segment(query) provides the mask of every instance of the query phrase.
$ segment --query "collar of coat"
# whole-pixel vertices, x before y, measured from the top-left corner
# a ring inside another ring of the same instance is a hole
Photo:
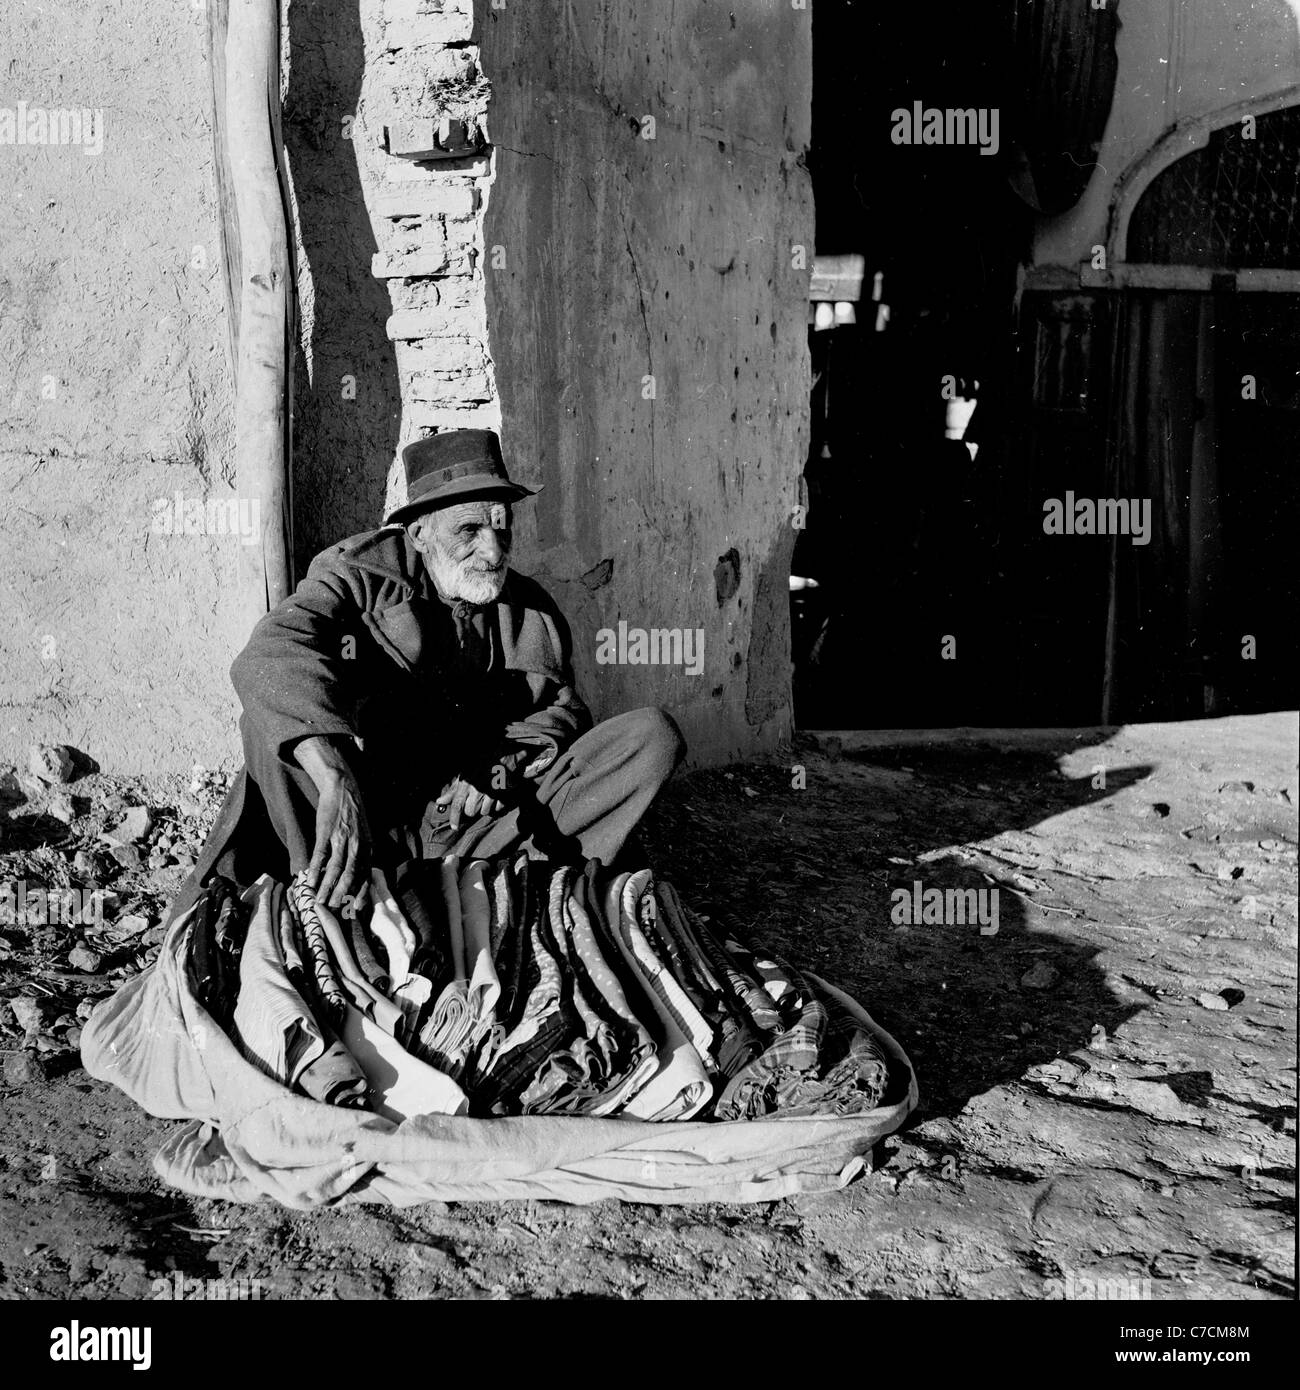
[[[403,526],[395,525],[350,537],[331,549],[337,558],[356,568],[402,584],[424,597],[434,600],[442,598],[428,574],[421,555],[412,542]],[[503,591],[500,602],[507,597]]]
[[[453,606],[455,601],[443,600],[429,576],[420,553],[413,545],[403,525],[393,525],[352,536],[329,548],[318,558],[344,564],[403,585],[419,596]],[[549,608],[537,583],[510,568],[503,590],[494,603],[501,605]]]

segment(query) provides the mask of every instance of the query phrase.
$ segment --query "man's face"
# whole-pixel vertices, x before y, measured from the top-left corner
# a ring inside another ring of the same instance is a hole
[[[511,510],[508,501],[481,500],[455,504],[423,515],[408,526],[408,534],[424,558],[425,564],[437,588],[445,597],[482,605],[499,598],[508,572],[508,558],[511,546]]]

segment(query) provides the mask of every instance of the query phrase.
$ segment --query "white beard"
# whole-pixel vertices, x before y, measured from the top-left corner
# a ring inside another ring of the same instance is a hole
[[[508,572],[508,562],[503,561],[498,571],[485,573],[468,562],[457,564],[449,560],[435,549],[428,556],[432,576],[439,591],[448,598],[465,601],[477,605],[484,605],[495,601],[503,589]]]

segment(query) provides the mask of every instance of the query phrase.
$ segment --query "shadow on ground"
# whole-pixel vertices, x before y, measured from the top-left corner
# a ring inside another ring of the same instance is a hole
[[[996,753],[993,743],[890,748],[825,756],[816,741],[800,739],[788,765],[693,773],[668,786],[643,828],[651,861],[676,882],[688,901],[742,939],[767,945],[850,990],[906,1048],[918,1072],[922,1105],[913,1120],[956,1114],[972,1096],[1023,1076],[1028,1068],[1086,1046],[1098,1026],[1112,1033],[1138,1010],[1117,1000],[1094,962],[1096,948],[1041,931],[1047,920],[1069,921],[1068,907],[1053,918],[1017,894],[1012,864],[993,880],[951,848],[1013,830],[1024,830],[1077,807],[1105,799],[1149,776],[1153,766],[1107,767],[1104,776],[1064,777],[1056,766],[1061,756],[1104,743],[1104,730]],[[903,925],[890,920],[894,889],[909,890],[919,880],[924,889],[999,889],[997,935],[981,935],[979,925]],[[1055,972],[1059,982],[1045,990],[1021,983],[1040,964]],[[805,768],[806,786],[797,788],[797,767]],[[734,826],[744,824],[744,843],[738,843]]]

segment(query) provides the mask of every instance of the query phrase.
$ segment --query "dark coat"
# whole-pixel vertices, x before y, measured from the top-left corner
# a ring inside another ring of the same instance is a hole
[[[361,738],[372,763],[401,765],[408,780],[418,770],[433,776],[471,770],[518,745],[558,752],[591,725],[591,717],[574,689],[568,628],[552,600],[536,582],[511,571],[499,601],[480,612],[475,624],[488,656],[485,669],[466,667],[450,610],[433,589],[422,559],[401,527],[388,527],[347,539],[317,555],[297,591],[258,623],[230,675],[243,707],[245,736],[284,759],[297,740],[314,734]]]
[[[220,871],[242,886],[262,872],[284,873],[283,846],[275,843],[264,797],[284,796],[277,817],[302,814],[301,801],[291,810],[289,784],[305,785],[291,750],[304,737],[321,735],[358,740],[365,768],[393,791],[399,815],[430,799],[455,775],[466,775],[487,789],[492,764],[541,769],[593,723],[573,685],[568,625],[540,584],[512,571],[497,603],[473,612],[473,650],[462,646],[452,608],[439,597],[403,527],[388,527],[346,539],[318,554],[296,591],[260,620],[230,671],[243,708],[241,723],[246,765],[227,798],[192,877],[172,907],[173,918],[188,907],[211,872]]]

